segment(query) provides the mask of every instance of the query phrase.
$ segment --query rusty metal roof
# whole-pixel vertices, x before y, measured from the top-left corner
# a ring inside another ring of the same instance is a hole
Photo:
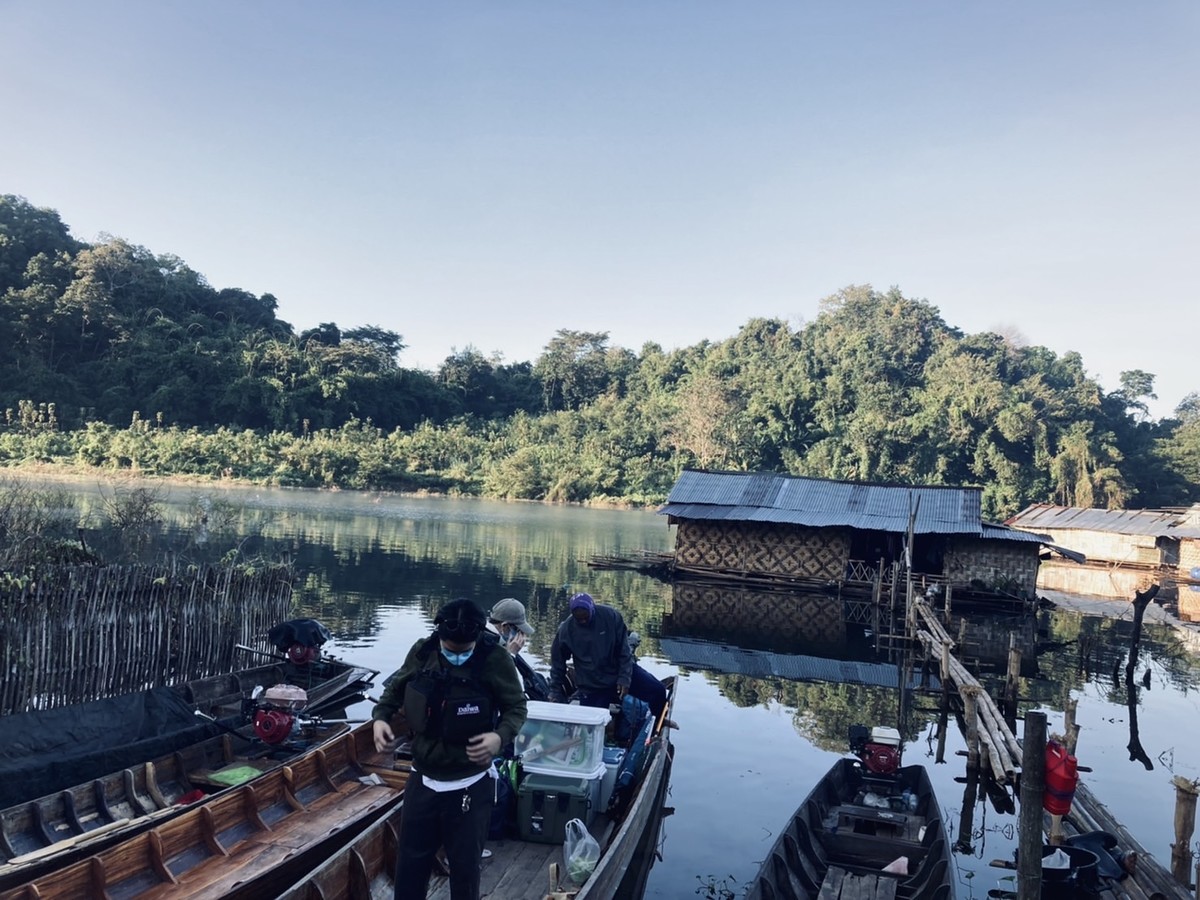
[[[740,473],[685,470],[658,513],[686,519],[776,522],[812,527],[848,526],[857,529],[907,533],[911,507],[916,506],[914,534],[965,534],[983,537],[981,517],[981,488],[870,484],[764,473]]]
[[[1118,534],[1176,538],[1200,538],[1200,529],[1187,525],[1186,511],[1174,510],[1113,510],[1056,506],[1047,504],[1034,504],[1007,520],[1006,524],[1018,527],[1048,531],[1061,530],[1076,530]]]

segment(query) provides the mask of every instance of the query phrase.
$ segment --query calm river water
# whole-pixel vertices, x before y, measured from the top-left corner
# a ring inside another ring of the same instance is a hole
[[[737,897],[800,799],[843,750],[848,724],[897,726],[898,693],[892,688],[836,682],[850,669],[833,661],[876,662],[873,639],[862,626],[846,625],[833,598],[809,598],[792,604],[677,589],[635,572],[589,569],[589,558],[669,548],[673,535],[664,517],[642,512],[467,500],[257,489],[157,488],[172,513],[174,549],[186,556],[219,555],[237,546],[244,555],[291,556],[300,570],[299,613],[322,620],[335,635],[332,653],[390,674],[414,640],[429,633],[433,611],[447,599],[465,595],[486,608],[504,596],[525,603],[536,632],[525,652],[534,665],[548,670],[549,644],[571,593],[583,590],[618,608],[641,637],[640,662],[657,675],[678,674],[676,752],[668,802],[675,812],[664,819],[644,895],[649,898]],[[1174,795],[1171,776],[1200,777],[1199,668],[1167,629],[1151,628],[1144,637],[1133,709],[1146,762],[1130,761],[1130,693],[1112,672],[1126,658],[1129,622],[1052,610],[1039,613],[1038,634],[1043,650],[1021,694],[1047,713],[1050,731],[1062,730],[1062,705],[1069,696],[1078,699],[1079,763],[1095,770],[1085,777],[1096,794],[1164,864],[1169,862]],[[904,761],[928,765],[952,835],[964,818],[964,743],[952,718],[939,764],[936,696],[917,693],[905,733]],[[1017,818],[982,800],[967,809],[972,852],[956,854],[960,898],[984,897],[990,888],[1013,886],[989,861],[1012,856]],[[96,502],[95,490],[74,488],[85,509]],[[1142,672],[1149,671],[1149,690],[1141,686]]]

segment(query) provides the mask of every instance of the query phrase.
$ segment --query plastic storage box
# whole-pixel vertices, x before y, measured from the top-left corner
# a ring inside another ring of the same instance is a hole
[[[601,777],[591,779],[575,778],[534,773],[526,775],[518,788],[517,809],[518,832],[521,839],[534,842],[560,844],[564,843],[566,823],[576,817],[589,826],[598,806]]]
[[[528,719],[514,742],[515,753],[525,773],[553,775],[587,779],[600,778],[604,773],[604,731],[611,718],[608,709],[533,701],[528,701]]]

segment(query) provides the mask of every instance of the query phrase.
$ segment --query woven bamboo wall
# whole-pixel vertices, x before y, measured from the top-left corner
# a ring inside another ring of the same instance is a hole
[[[676,564],[696,569],[706,569],[718,572],[755,573],[802,578],[842,580],[849,554],[848,536],[843,529],[816,529],[770,523],[680,520],[677,528],[675,550]]]
[[[819,645],[831,650],[841,648],[847,640],[842,604],[837,598],[822,594],[783,593],[776,591],[757,591],[688,582],[676,582],[664,616],[664,633],[753,645],[786,643]]]
[[[289,618],[292,571],[284,566],[251,571],[214,567],[177,571],[165,567],[128,567],[61,567],[0,587],[0,715],[36,708],[51,708],[232,671],[236,642],[268,651],[266,633],[272,625]]]
[[[1004,541],[989,541],[965,536],[947,539],[943,562],[945,575],[952,585],[967,585],[976,580],[987,587],[1024,597],[1034,597],[1038,584],[1039,544]]]

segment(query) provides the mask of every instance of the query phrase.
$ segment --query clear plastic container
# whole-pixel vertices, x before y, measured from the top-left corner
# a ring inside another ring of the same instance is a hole
[[[529,701],[527,721],[514,742],[514,750],[525,772],[590,779],[604,775],[604,733],[611,716],[607,709],[533,701]]]

